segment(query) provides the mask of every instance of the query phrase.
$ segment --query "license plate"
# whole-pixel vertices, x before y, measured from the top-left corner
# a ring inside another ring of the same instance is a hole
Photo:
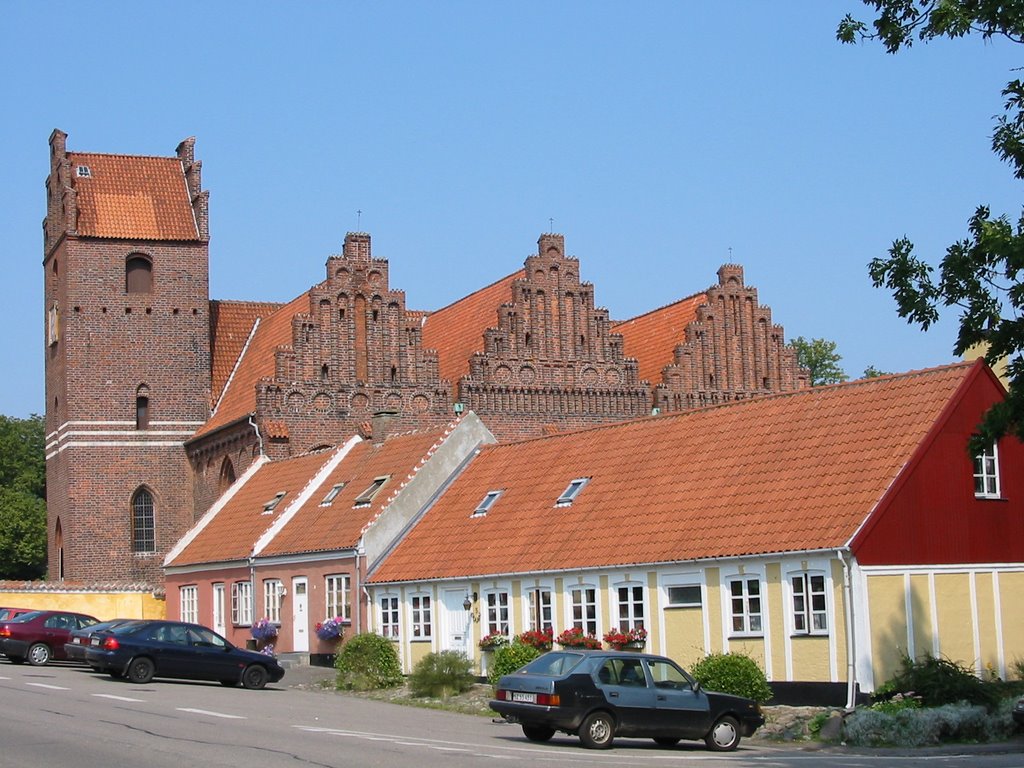
[[[535,693],[513,692],[512,695],[512,701],[519,702],[536,703],[537,698]]]
[[[79,644],[81,643],[81,639],[79,637],[75,637],[71,639],[71,643],[74,644]]]
[[[95,646],[99,646],[100,642],[99,638],[95,637],[94,636],[91,640],[90,645]]]

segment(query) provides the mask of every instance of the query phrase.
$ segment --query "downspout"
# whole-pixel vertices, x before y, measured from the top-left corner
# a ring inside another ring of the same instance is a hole
[[[249,424],[253,429],[258,441],[259,453],[261,456],[265,455],[263,448],[263,439],[260,433],[259,428],[254,419],[252,415],[250,415],[248,421]]]
[[[250,581],[251,587],[250,591],[251,617],[252,622],[258,621],[256,608],[257,606],[257,595],[255,575],[255,559],[251,554],[248,559],[250,570]]]
[[[852,578],[850,564],[847,558],[849,550],[837,549],[836,553],[843,567],[843,583],[844,605],[847,645],[847,677],[848,685],[846,711],[853,711],[856,706],[856,644],[852,588]]]
[[[359,602],[356,611],[356,615],[353,617],[355,626],[355,634],[359,634],[362,630],[361,619],[363,612],[363,603],[362,596],[366,590],[362,585],[360,565],[360,548],[357,546],[354,557],[354,574],[353,595],[358,598]],[[369,610],[368,599],[366,611]]]

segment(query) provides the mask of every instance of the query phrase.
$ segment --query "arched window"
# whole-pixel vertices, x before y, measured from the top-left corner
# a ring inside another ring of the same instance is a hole
[[[140,488],[132,498],[132,548],[134,553],[150,553],[155,551],[155,525],[153,496],[146,488]]]
[[[136,400],[136,430],[145,430],[149,428],[149,398],[143,394],[138,394]]]
[[[125,272],[125,289],[127,293],[149,293],[152,289],[152,262],[147,257],[137,254],[133,254],[127,258]]]
[[[219,480],[218,485],[218,490],[220,494],[224,493],[235,481],[236,477],[234,468],[230,458],[225,457],[221,465]]]
[[[55,547],[57,554],[57,575],[59,581],[65,579],[64,558],[64,549],[62,527],[61,520],[58,518],[56,522],[54,539],[55,541]]]

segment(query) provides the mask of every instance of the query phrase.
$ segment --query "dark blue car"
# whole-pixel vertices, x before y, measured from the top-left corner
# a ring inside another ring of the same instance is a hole
[[[95,670],[139,684],[149,683],[154,677],[217,681],[226,686],[234,686],[240,683],[247,689],[261,689],[269,682],[278,682],[286,672],[273,657],[238,648],[210,629],[200,625],[170,621],[137,621],[92,634],[85,656],[86,662]]]
[[[765,722],[759,706],[754,700],[706,690],[672,660],[657,655],[611,651],[564,650],[546,653],[512,674],[501,677],[495,697],[488,705],[509,721],[521,724],[525,736],[532,741],[547,741],[558,731],[577,736],[586,748],[608,749],[616,736],[651,738],[661,746],[671,746],[683,739],[702,739],[710,750],[735,751],[743,736],[750,736]]]

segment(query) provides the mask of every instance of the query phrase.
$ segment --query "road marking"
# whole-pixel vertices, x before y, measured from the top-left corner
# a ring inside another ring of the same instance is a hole
[[[71,689],[70,688],[54,685],[39,683],[34,683],[30,682],[25,685],[31,686],[54,690],[66,691]]]
[[[136,703],[144,703],[145,700],[109,694],[99,694],[93,693],[92,696],[125,702]]]
[[[245,716],[235,715],[199,709],[189,708],[176,708],[178,711],[228,719],[247,719]]]

